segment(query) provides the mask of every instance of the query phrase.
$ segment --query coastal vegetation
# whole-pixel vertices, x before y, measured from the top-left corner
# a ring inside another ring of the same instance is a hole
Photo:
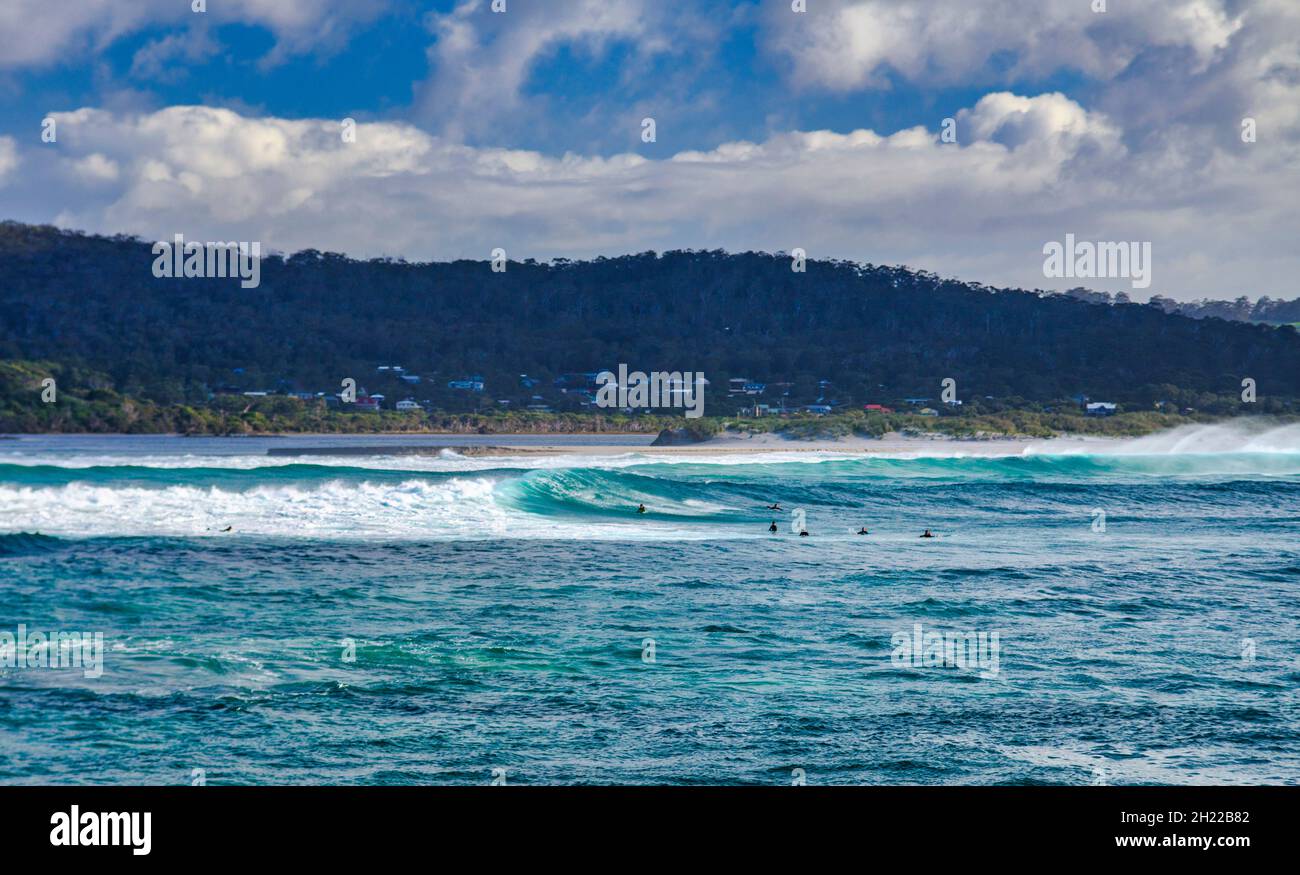
[[[681,431],[686,442],[705,441],[722,433],[773,434],[793,439],[826,440],[852,436],[876,438],[891,434],[977,438],[1011,436],[1046,437],[1061,434],[1136,436],[1188,423],[1213,421],[1223,416],[1208,412],[1133,411],[1102,417],[1086,416],[1071,408],[1008,409],[980,413],[978,407],[931,416],[908,412],[879,413],[856,410],[824,415],[802,413],[785,416],[707,416],[692,420],[678,416],[612,413],[505,411],[470,412],[422,411],[357,412],[330,408],[322,401],[280,396],[217,395],[203,404],[164,403],[118,394],[102,374],[42,362],[0,361],[0,433],[168,433],[212,436],[311,433],[358,434],[399,433],[500,434],[657,434],[665,430]],[[45,379],[54,378],[57,395],[51,403],[42,400]]]
[[[1189,319],[1158,296],[1151,305],[1078,289],[1070,293],[993,288],[899,267],[810,260],[801,274],[782,253],[654,252],[588,261],[510,262],[502,274],[480,261],[416,264],[390,259],[357,260],[315,250],[262,257],[259,288],[242,289],[237,278],[155,278],[149,242],[3,222],[0,236],[0,430],[11,432],[169,432],[200,435],[299,432],[656,432],[683,428],[695,440],[729,428],[799,437],[906,432],[955,435],[1080,433],[1135,434],[1183,422],[1252,414],[1300,416],[1300,333],[1293,327],[1224,320],[1207,304]],[[705,374],[704,418],[683,420],[680,409],[617,413],[592,405],[590,377],[625,362],[634,369]],[[365,412],[337,402],[349,380],[374,406]],[[1084,417],[1087,401],[1113,403],[1114,417]],[[41,380],[54,377],[59,400],[43,403]],[[1289,319],[1289,311],[1272,301],[1267,316]],[[1223,311],[1247,316],[1265,311],[1243,306]],[[1242,395],[1248,379],[1257,398]],[[950,379],[953,398],[940,389]]]

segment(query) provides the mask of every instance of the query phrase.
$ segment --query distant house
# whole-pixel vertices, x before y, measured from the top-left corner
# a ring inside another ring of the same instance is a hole
[[[676,403],[681,396],[695,397],[704,393],[709,381],[701,375],[697,375],[692,383],[684,379],[669,379],[665,381],[664,385],[670,398]]]
[[[554,386],[562,392],[599,388],[597,378],[601,372],[583,372],[581,373],[569,373],[563,374],[554,381]]]
[[[767,384],[747,378],[733,378],[728,381],[728,396],[756,396],[763,395],[768,388]]]
[[[914,397],[912,398],[904,398],[903,400],[906,404],[914,406],[926,404],[931,400],[930,398],[918,397]]]
[[[412,399],[407,398],[396,403],[395,408],[398,411],[403,411],[407,412],[412,411],[418,411],[423,409],[419,403]]]
[[[895,412],[892,408],[878,404],[864,404],[864,410],[869,413],[878,413],[889,414]]]
[[[803,407],[804,411],[810,413],[820,415],[830,414],[832,411],[832,407],[827,404],[813,404]]]
[[[542,382],[541,380],[531,377],[526,374],[519,375],[520,385],[526,389],[531,389]]]
[[[484,384],[482,376],[478,375],[467,377],[449,381],[447,385],[450,389],[463,391],[484,392]]]
[[[545,403],[535,402],[527,405],[526,409],[533,412],[546,413],[551,412],[551,407]]]
[[[1085,409],[1085,415],[1090,416],[1109,416],[1117,413],[1117,406],[1115,403],[1101,402],[1091,402],[1086,404]]]
[[[917,411],[918,415],[924,416],[935,417],[939,415],[938,411],[932,408],[925,407]]]
[[[417,375],[402,374],[400,379],[405,382],[412,385],[417,385],[421,383],[421,377]]]
[[[359,395],[351,406],[355,410],[363,412],[378,412],[381,408],[382,400],[382,396],[377,396]]]

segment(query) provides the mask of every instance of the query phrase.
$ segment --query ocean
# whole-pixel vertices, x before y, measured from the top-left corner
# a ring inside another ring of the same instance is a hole
[[[414,438],[23,437],[0,441],[0,779],[8,784],[1300,784],[1300,429],[1222,425],[1125,441],[900,443],[878,451],[647,453],[644,438],[583,438],[566,454],[267,456],[268,447],[416,443]],[[427,438],[426,443],[540,446],[562,438]],[[34,632],[59,642],[40,652]]]

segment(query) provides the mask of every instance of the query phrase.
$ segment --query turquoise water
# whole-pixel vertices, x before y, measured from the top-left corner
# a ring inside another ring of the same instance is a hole
[[[0,668],[0,782],[190,784],[199,768],[208,783],[489,783],[502,768],[507,783],[790,783],[800,769],[808,784],[1300,783],[1300,599],[1300,442],[1285,428],[1249,438],[1226,432],[1118,444],[899,447],[883,455],[722,453],[666,459],[624,448],[586,455],[266,457],[267,441],[164,438],[28,438],[0,443],[0,628],[103,633],[103,672],[33,666]],[[973,667],[899,657],[918,625],[926,632],[996,636],[996,660]],[[800,512],[811,537],[794,535]]]

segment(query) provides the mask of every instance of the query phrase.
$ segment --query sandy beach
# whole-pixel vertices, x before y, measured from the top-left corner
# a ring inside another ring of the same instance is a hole
[[[646,434],[644,443],[629,441],[624,434],[617,443],[592,443],[610,435],[588,434],[548,436],[548,443],[535,443],[537,435],[476,435],[477,441],[461,443],[462,436],[412,436],[410,443],[395,435],[380,444],[373,436],[356,436],[355,442],[331,440],[326,446],[312,436],[283,436],[283,444],[266,449],[269,456],[435,455],[449,451],[468,456],[525,455],[564,455],[609,456],[631,453],[672,456],[772,453],[881,454],[921,453],[946,455],[999,456],[1019,454],[1027,449],[1067,449],[1113,443],[1113,439],[1064,437],[1051,439],[1031,438],[954,439],[941,436],[929,437],[893,435],[878,439],[854,436],[830,440],[796,440],[772,434],[725,434],[697,444],[652,446],[653,436]],[[447,438],[446,442],[416,443],[419,438]]]

